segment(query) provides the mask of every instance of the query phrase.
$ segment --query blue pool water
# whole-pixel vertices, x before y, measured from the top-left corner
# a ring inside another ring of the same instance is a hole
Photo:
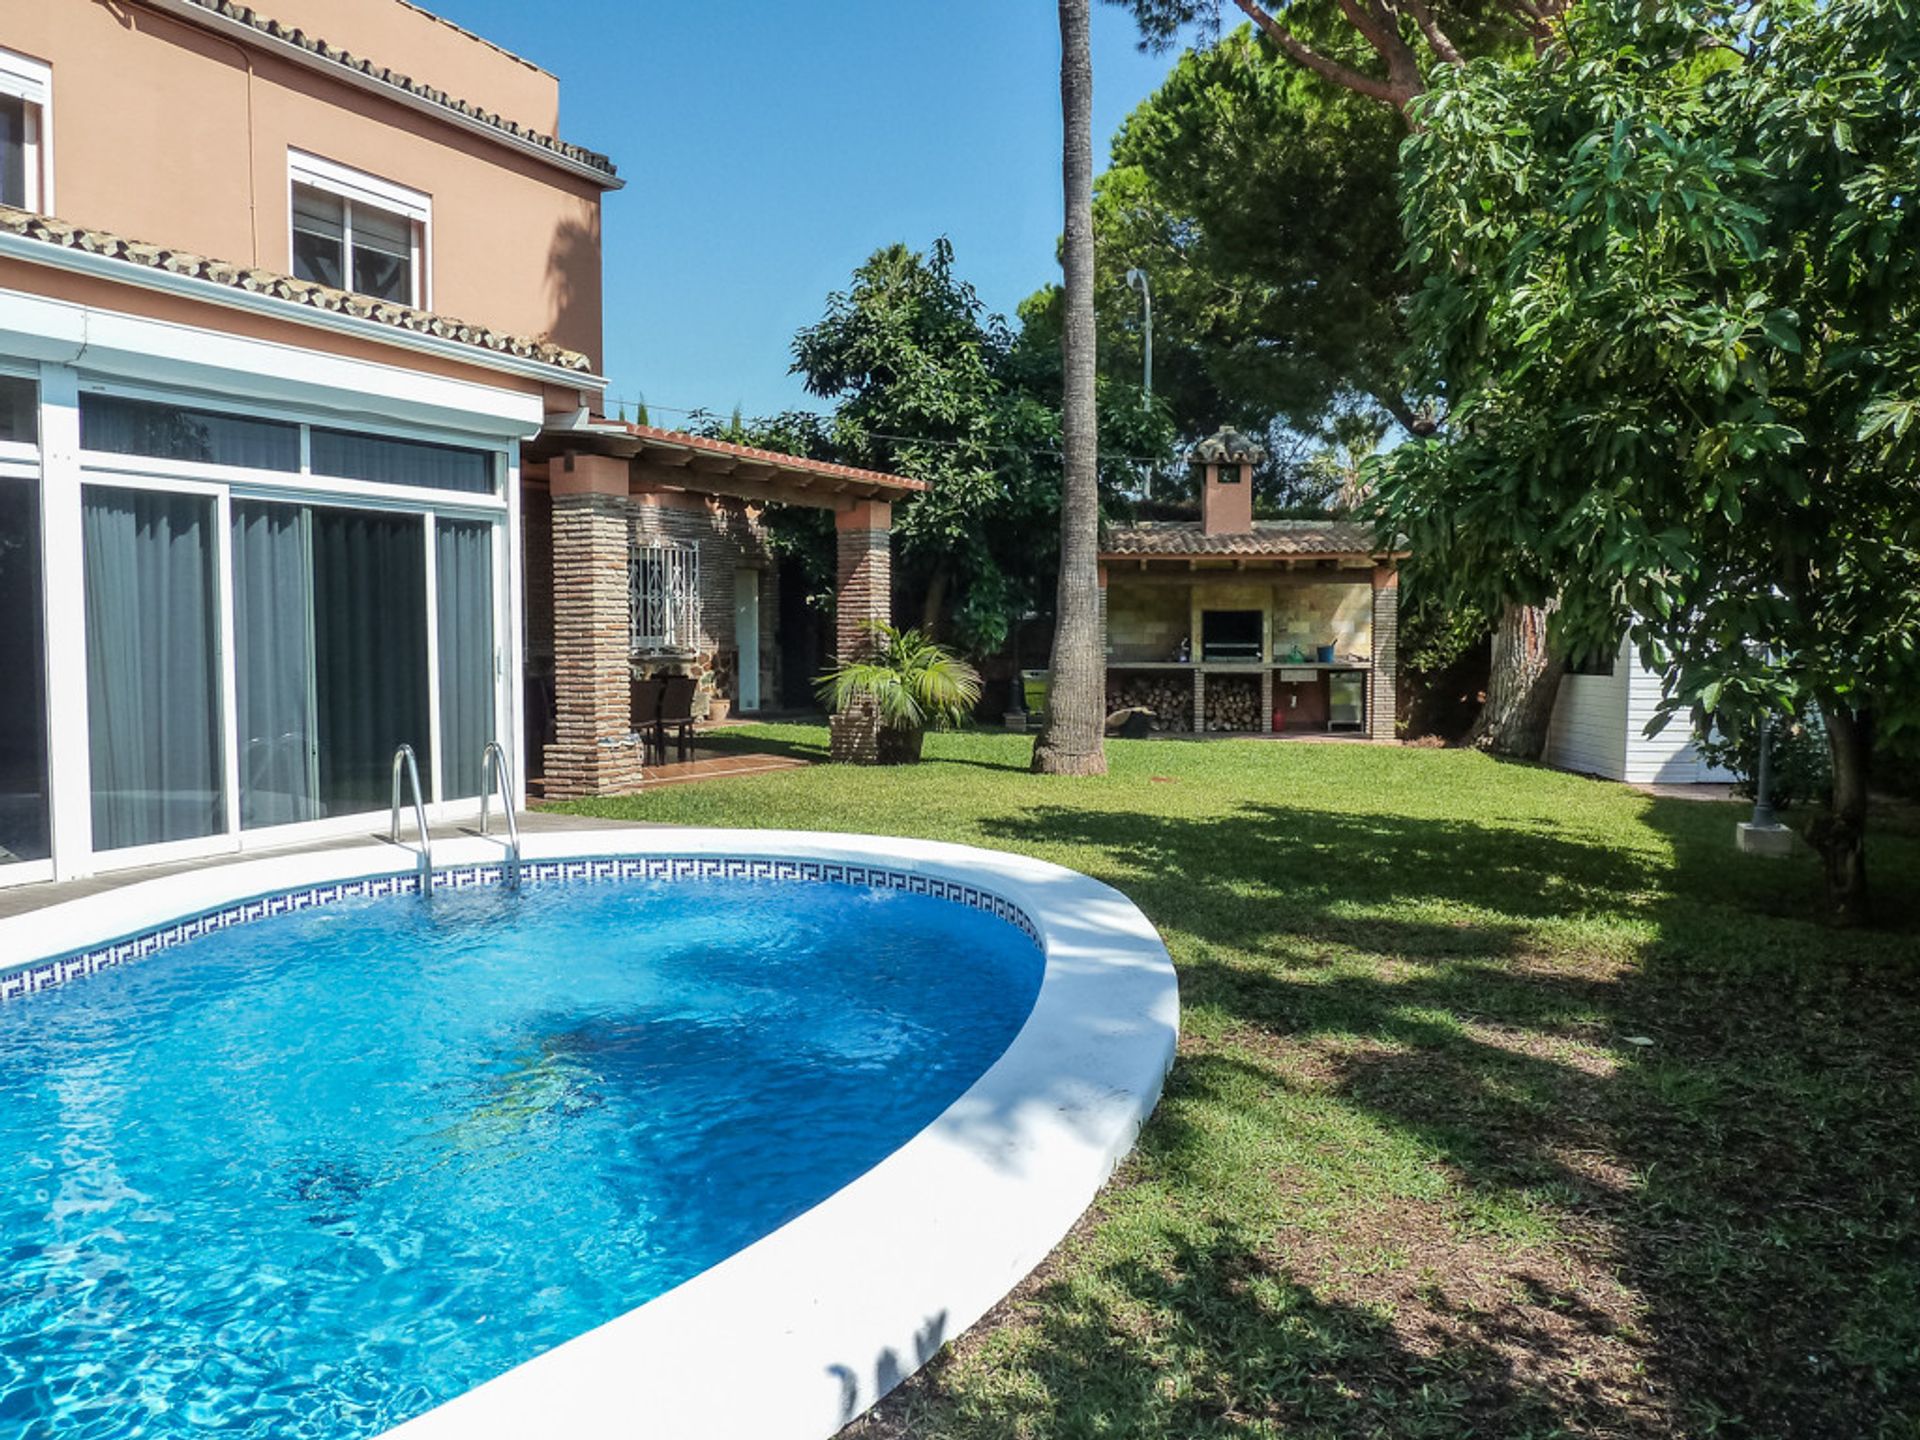
[[[1042,964],[1031,942],[1007,922],[944,900],[839,885],[719,881],[532,887],[518,897],[485,890],[340,904],[222,931],[140,963],[0,1007],[0,1254],[0,1436],[67,1440],[371,1436],[664,1291],[776,1228],[872,1166],[938,1115],[1003,1053],[1034,1003]]]

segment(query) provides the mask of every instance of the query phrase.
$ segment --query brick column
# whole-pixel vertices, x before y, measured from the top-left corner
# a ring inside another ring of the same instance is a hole
[[[1101,680],[1102,710],[1103,716],[1111,710],[1111,698],[1108,691],[1111,662],[1108,626],[1108,570],[1106,564],[1100,564],[1097,570],[1098,581],[1097,626],[1098,651],[1102,665]],[[1017,686],[1020,682],[1020,677],[1016,674],[1013,681]]]
[[[865,620],[891,620],[891,505],[883,501],[859,501],[836,513],[837,548],[836,659],[850,658],[870,643],[861,626]],[[878,761],[879,716],[872,705],[863,702],[830,718],[830,757],[836,762],[870,764]]]
[[[1206,729],[1205,674],[1196,666],[1192,673],[1193,685],[1193,713],[1192,728],[1194,734],[1203,733]],[[1198,649],[1197,643],[1194,648]]]
[[[545,792],[550,798],[623,793],[639,789],[642,778],[642,751],[631,724],[628,461],[604,456],[573,455],[554,461],[551,468],[553,579],[552,598],[556,708],[555,738],[545,751]]]
[[[1376,567],[1373,573],[1372,608],[1372,668],[1367,699],[1368,734],[1371,739],[1390,741],[1396,737],[1397,682],[1397,639],[1399,596],[1399,571],[1391,567]]]
[[[1260,711],[1256,728],[1263,733],[1272,733],[1272,716],[1274,709],[1274,673],[1270,664],[1263,667],[1260,673]]]

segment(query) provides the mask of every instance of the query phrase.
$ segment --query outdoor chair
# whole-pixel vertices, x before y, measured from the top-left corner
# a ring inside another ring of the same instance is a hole
[[[643,745],[643,763],[664,763],[664,732],[659,721],[666,682],[662,676],[632,682],[630,686],[630,723]]]
[[[689,759],[693,749],[694,722],[691,708],[698,684],[692,676],[667,676],[656,728],[657,743],[664,763],[667,732],[670,727],[677,730],[677,756],[682,760]]]

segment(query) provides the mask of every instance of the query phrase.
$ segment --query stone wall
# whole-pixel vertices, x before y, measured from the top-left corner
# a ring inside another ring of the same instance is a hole
[[[1198,652],[1203,613],[1215,610],[1258,610],[1266,614],[1270,658],[1281,661],[1296,643],[1310,659],[1319,644],[1333,643],[1340,658],[1370,659],[1373,642],[1373,599],[1368,571],[1346,580],[1283,576],[1249,579],[1241,572],[1224,572],[1185,583],[1139,577],[1130,579],[1124,570],[1114,569],[1109,577],[1107,618],[1109,663],[1116,665],[1174,660],[1181,640],[1189,638]]]
[[[1191,624],[1190,587],[1182,585],[1129,583],[1122,573],[1110,573],[1107,589],[1107,633],[1110,662],[1117,665],[1129,662],[1158,662],[1175,660],[1178,643],[1189,635]]]
[[[700,686],[695,703],[695,715],[703,715],[714,698],[736,701],[740,659],[735,634],[735,570],[760,570],[760,693],[763,707],[779,693],[778,588],[776,564],[757,516],[742,503],[665,493],[635,496],[630,503],[630,535],[636,543],[694,543],[700,548],[699,601],[694,653],[635,657],[634,676],[642,679],[655,672],[694,674]]]
[[[1363,579],[1343,581],[1280,582],[1275,585],[1272,642],[1274,658],[1282,660],[1296,643],[1310,660],[1320,644],[1334,643],[1339,658],[1371,658],[1373,647],[1373,598],[1369,575],[1361,571]]]

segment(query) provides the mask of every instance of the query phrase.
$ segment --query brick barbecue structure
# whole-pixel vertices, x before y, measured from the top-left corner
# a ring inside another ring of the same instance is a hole
[[[1108,709],[1142,706],[1154,712],[1153,728],[1160,731],[1349,733],[1385,741],[1394,738],[1400,553],[1377,544],[1371,526],[1336,520],[1254,520],[1252,512],[1253,470],[1264,454],[1250,439],[1224,429],[1196,446],[1188,459],[1201,473],[1201,518],[1196,521],[1157,521],[1109,529],[1101,551],[1102,618],[1106,636]]]
[[[539,774],[548,797],[619,793],[640,788],[643,748],[630,713],[630,682],[656,674],[691,675],[698,683],[695,712],[707,716],[726,706],[757,709],[759,696],[780,693],[778,564],[761,522],[765,505],[779,503],[832,510],[839,540],[835,648],[843,656],[857,648],[861,622],[890,615],[892,503],[924,487],[918,481],[664,430],[594,418],[549,428],[527,450],[521,469],[526,547],[529,699],[530,773]],[[833,718],[834,758],[870,761],[877,742],[877,718],[858,711]]]

